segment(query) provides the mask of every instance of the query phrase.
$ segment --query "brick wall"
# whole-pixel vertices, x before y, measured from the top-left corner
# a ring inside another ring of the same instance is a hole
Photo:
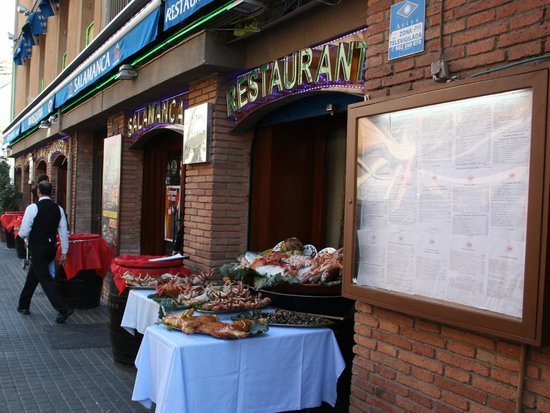
[[[355,356],[353,367],[350,412],[397,412],[420,411],[452,412],[456,411],[483,412],[491,411],[508,412],[515,411],[521,367],[521,345],[492,337],[473,333],[460,329],[386,310],[363,303],[356,303]],[[550,412],[550,347],[538,348],[526,346],[526,355],[524,389],[521,396],[523,412]]]
[[[442,57],[448,62],[450,73],[461,79],[478,72],[542,55],[550,52],[550,7],[547,0],[506,0],[472,1],[466,0],[426,1],[426,15],[425,52],[388,62],[387,49],[389,30],[390,7],[394,2],[387,0],[368,0],[367,71],[366,90],[371,99],[416,90],[420,90],[435,83],[431,79],[430,64]],[[443,30],[440,38],[441,7],[443,3]]]
[[[68,176],[74,177],[68,183],[67,191],[69,192],[70,200],[69,206],[66,212],[69,218],[69,227],[74,230],[71,232],[80,232],[80,228],[84,224],[80,222],[80,210],[77,214],[77,209],[81,206],[79,202],[79,198],[77,195],[78,181],[79,183],[78,170],[81,168],[86,168],[86,165],[80,165],[79,162],[83,162],[83,159],[79,159],[78,154],[78,149],[79,143],[77,137],[73,135],[69,137],[69,145],[70,151],[69,155],[73,161],[70,164],[70,169],[68,172]]]
[[[233,123],[227,118],[225,99],[226,80],[221,76],[213,75],[190,85],[189,107],[205,102],[214,103],[213,116],[213,129],[211,145],[211,162],[186,166],[184,232],[184,249],[192,258],[189,264],[199,270],[214,268],[233,260],[246,249],[247,242],[248,208],[251,136],[229,135]]]
[[[126,116],[122,112],[109,118],[107,124],[107,130],[110,136],[118,134],[122,134],[121,184],[119,203],[120,201],[119,242],[119,255],[140,255],[141,251],[141,225],[143,166],[143,152],[136,150],[129,150],[132,142],[127,136]]]
[[[74,139],[72,143],[72,154],[73,158],[71,175],[74,177],[71,183],[71,187],[73,214],[72,221],[74,222],[71,227],[75,233],[91,233],[92,211],[92,179],[94,174],[93,167],[93,132],[84,130],[78,132],[78,139]]]
[[[520,395],[521,412],[550,412],[550,347],[541,348],[525,346],[525,378],[520,380],[522,368],[522,346],[508,341],[478,334],[357,302],[356,306],[354,359],[350,406],[350,412],[413,412],[425,411],[448,412],[515,412],[518,387],[525,386]],[[380,0],[368,0],[367,71],[366,92],[371,99],[413,91],[419,91],[434,84],[430,72],[430,64],[441,56],[448,62],[451,74],[461,79],[473,74],[539,56],[550,51],[550,7],[545,0],[508,1],[502,0],[472,1],[463,0],[427,1],[426,18],[426,41],[424,53],[389,62],[387,56],[390,5],[396,2]],[[441,7],[443,3],[443,32],[440,40]]]

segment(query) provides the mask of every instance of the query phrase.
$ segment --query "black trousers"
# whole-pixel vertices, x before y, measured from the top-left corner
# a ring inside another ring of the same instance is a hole
[[[48,245],[36,247],[31,251],[30,265],[24,286],[19,299],[19,308],[24,309],[29,309],[32,297],[39,283],[51,304],[57,311],[63,313],[67,311],[71,308],[64,300],[60,292],[56,281],[49,273],[49,263],[55,258],[56,248],[56,244],[48,244]]]

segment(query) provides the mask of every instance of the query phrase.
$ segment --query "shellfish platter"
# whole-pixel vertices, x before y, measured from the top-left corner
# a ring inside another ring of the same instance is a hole
[[[246,285],[241,281],[234,281],[226,280],[222,285],[215,282],[193,285],[189,283],[171,282],[156,286],[156,293],[148,297],[158,302],[162,301],[164,307],[167,311],[188,307],[192,307],[199,311],[207,312],[216,314],[223,313],[228,313],[237,311],[263,308],[271,304],[271,299],[262,295],[261,293],[253,293],[250,287]]]
[[[290,238],[277,244],[274,248],[258,253],[248,251],[239,257],[236,262],[224,265],[220,269],[221,274],[232,279],[246,279],[252,277],[255,288],[259,289],[282,284],[317,285],[341,285],[343,262],[343,250],[327,247],[319,251],[311,244],[303,245],[297,238]]]

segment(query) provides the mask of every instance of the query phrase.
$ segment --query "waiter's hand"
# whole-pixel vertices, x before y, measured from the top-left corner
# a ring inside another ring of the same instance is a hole
[[[67,255],[65,254],[61,254],[59,261],[59,262],[61,265],[65,265],[67,259]]]

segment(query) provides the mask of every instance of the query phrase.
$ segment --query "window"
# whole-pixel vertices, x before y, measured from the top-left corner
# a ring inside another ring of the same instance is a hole
[[[87,47],[92,40],[93,40],[94,36],[94,22],[92,22],[87,26],[85,36],[85,44]]]

